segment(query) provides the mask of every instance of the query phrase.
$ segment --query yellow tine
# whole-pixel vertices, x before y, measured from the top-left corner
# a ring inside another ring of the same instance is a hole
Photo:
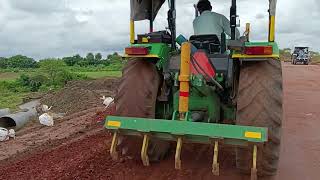
[[[257,145],[254,145],[253,150],[253,159],[251,173],[251,180],[257,180]]]
[[[143,142],[141,152],[141,158],[143,162],[144,167],[145,166],[149,166],[150,165],[148,156],[147,154],[149,142],[149,136],[146,134],[145,133],[143,140]]]
[[[214,150],[213,161],[212,168],[212,172],[215,176],[219,176],[219,170],[218,155],[219,150],[218,145],[218,141],[215,141],[214,146]]]
[[[116,149],[118,142],[118,132],[114,132],[112,140],[112,142],[110,150],[110,154],[113,160],[116,161],[118,160],[118,153]]]
[[[181,169],[181,154],[182,142],[182,138],[178,138],[177,143],[175,157],[175,169]]]

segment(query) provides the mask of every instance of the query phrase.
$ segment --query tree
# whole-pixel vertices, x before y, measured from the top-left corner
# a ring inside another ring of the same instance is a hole
[[[58,74],[65,70],[66,65],[64,61],[55,59],[44,59],[46,60],[42,60],[39,62],[41,70],[42,70],[48,74],[48,77],[52,85],[53,84],[57,84],[56,79],[57,81]]]
[[[71,66],[73,66],[78,62],[74,59],[76,58],[70,57],[65,57],[61,59],[67,64],[65,65]]]
[[[97,62],[101,60],[102,58],[102,57],[101,53],[97,53],[96,55],[95,53],[95,59]]]
[[[84,59],[78,54],[75,55],[71,57],[66,57],[62,58],[65,63],[69,66],[74,66],[76,64],[80,64],[78,63]]]
[[[291,61],[291,49],[289,48],[283,48],[285,49],[280,49],[280,59],[284,61]]]
[[[3,68],[4,69],[8,67],[8,59],[3,57],[0,57],[0,68]]]
[[[90,66],[91,65],[95,65],[96,64],[94,55],[92,54],[94,53],[88,53],[86,57],[86,59]]]
[[[7,66],[9,68],[36,68],[37,66],[37,62],[33,59],[26,56],[18,55],[14,56],[13,56],[8,59]]]

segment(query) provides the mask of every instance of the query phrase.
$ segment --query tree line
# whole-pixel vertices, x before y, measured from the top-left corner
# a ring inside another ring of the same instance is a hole
[[[63,61],[67,66],[80,66],[82,67],[102,65],[108,66],[112,63],[120,63],[121,56],[117,53],[115,51],[115,53],[108,55],[104,60],[103,57],[100,53],[92,54],[94,53],[89,53],[84,57],[83,57],[78,54],[72,56],[55,59],[55,60],[59,61]],[[44,59],[37,61],[36,61],[32,58],[26,56],[20,55],[16,55],[8,58],[4,57],[0,57],[0,68],[4,69],[13,68],[39,68],[40,66],[41,61],[45,61],[49,59]]]

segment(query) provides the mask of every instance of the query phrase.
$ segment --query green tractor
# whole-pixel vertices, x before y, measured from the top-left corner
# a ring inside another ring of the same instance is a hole
[[[168,30],[153,32],[153,22],[160,8],[166,0],[131,0],[130,45],[125,50],[125,57],[128,61],[123,70],[123,74],[115,98],[116,112],[115,116],[108,116],[104,126],[113,133],[113,137],[110,152],[113,159],[117,160],[121,155],[134,149],[133,146],[138,146],[142,161],[145,166],[149,166],[151,162],[157,162],[166,157],[173,143],[175,144],[175,169],[181,169],[181,151],[183,143],[196,143],[212,145],[214,150],[212,160],[212,171],[214,175],[219,175],[218,153],[221,146],[235,148],[236,153],[236,167],[245,173],[251,173],[251,178],[255,179],[259,176],[270,176],[276,174],[280,150],[282,115],[282,72],[278,46],[274,40],[276,0],[270,0],[269,17],[270,17],[268,42],[249,42],[250,24],[247,24],[245,34],[240,38],[236,38],[237,17],[237,9],[236,0],[231,0],[230,17],[231,39],[227,39],[223,33],[219,39],[218,35],[195,35],[186,40],[182,36],[176,37],[176,12],[174,0],[168,0],[169,7],[168,14]],[[150,32],[135,36],[135,21],[150,20]]]

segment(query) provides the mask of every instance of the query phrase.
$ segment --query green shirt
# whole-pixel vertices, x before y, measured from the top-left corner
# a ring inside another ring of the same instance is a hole
[[[214,12],[209,11],[205,11],[193,21],[194,33],[196,35],[213,34],[218,35],[219,38],[221,34],[223,32],[230,37],[231,37],[231,33],[230,22],[225,16]],[[236,38],[238,38],[240,37],[240,33],[238,29],[236,29]]]

